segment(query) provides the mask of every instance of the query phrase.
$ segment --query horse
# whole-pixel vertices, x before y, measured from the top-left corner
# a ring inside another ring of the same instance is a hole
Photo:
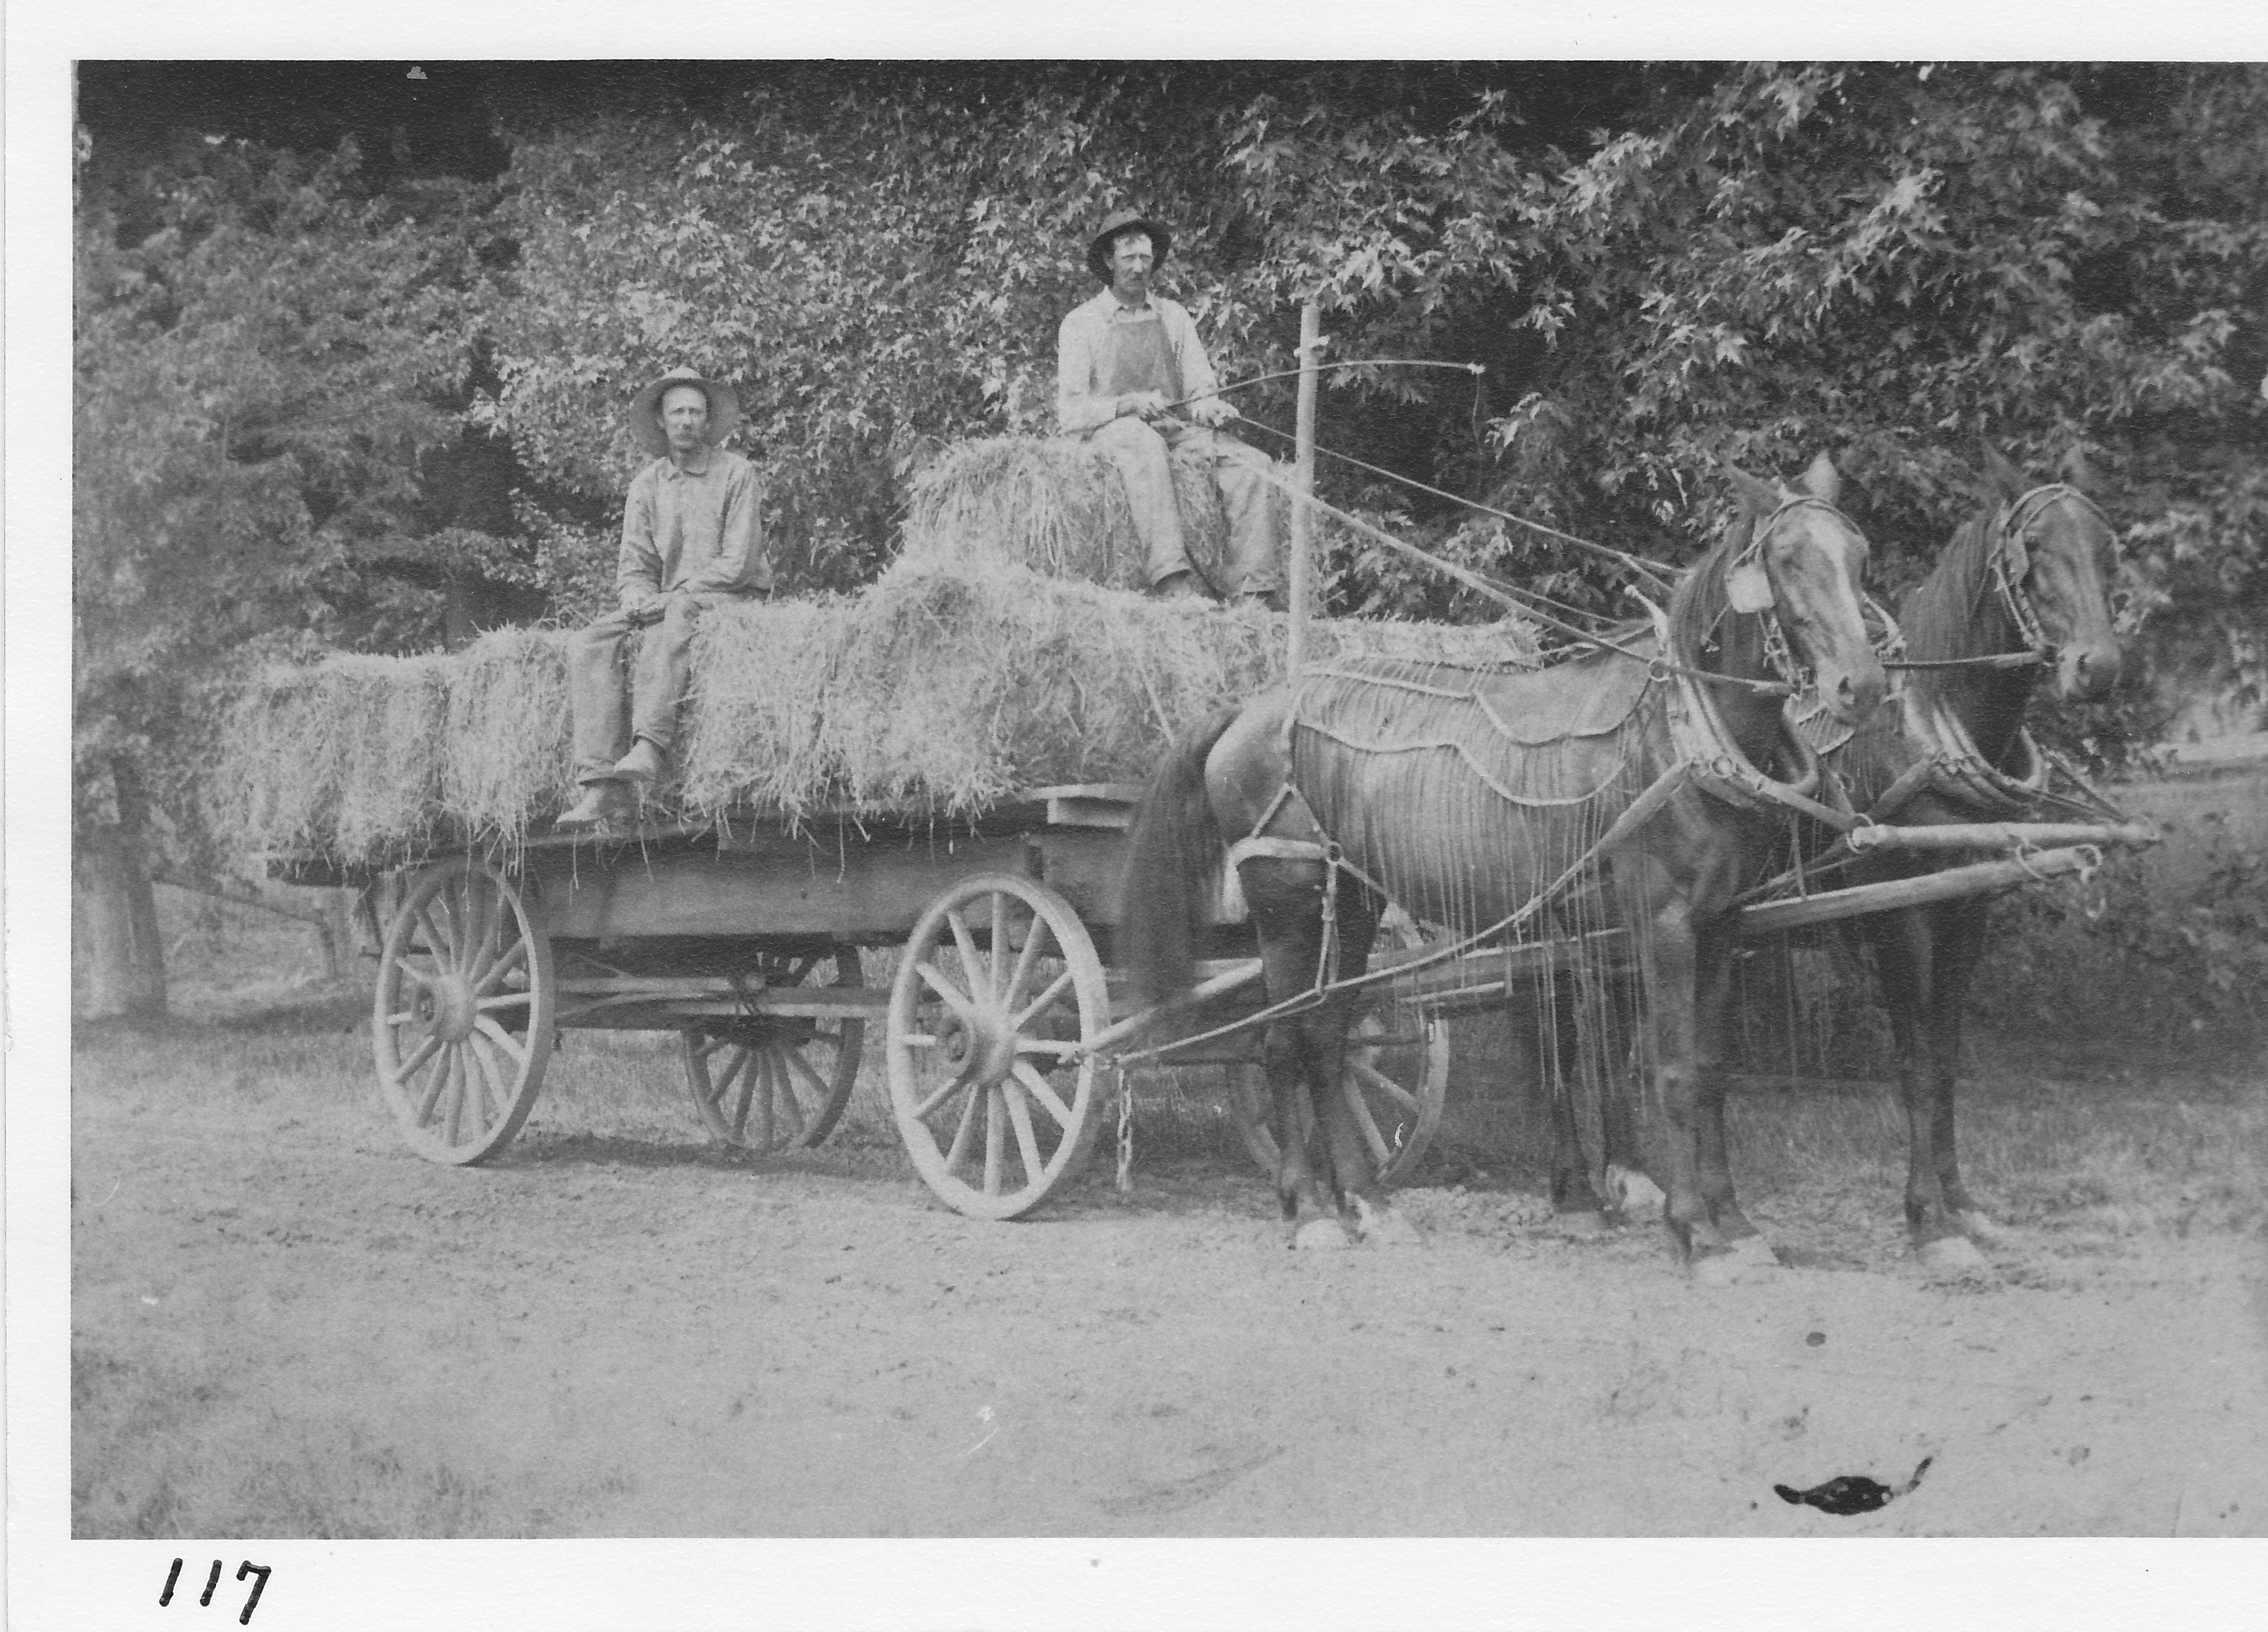
[[[1908,660],[1946,666],[1904,670],[1889,708],[1823,757],[1859,810],[1874,820],[1913,824],[2026,820],[2045,784],[2045,767],[2022,725],[2043,677],[2058,701],[2099,699],[2117,683],[2122,658],[2106,595],[2117,548],[2115,529],[2083,490],[2094,478],[2075,450],[2057,482],[2034,485],[1989,442],[1982,448],[1989,503],[1962,523],[1927,577],[1899,607]],[[1959,1172],[1954,1111],[1964,1005],[1987,934],[1989,897],[1970,896],[1852,919],[1845,934],[1872,951],[1878,993],[1889,1018],[1911,1148],[1904,1204],[1910,1243],[1925,1262],[1942,1269],[1971,1267],[2004,1232],[1974,1200]],[[1856,884],[1911,875],[1946,864],[1943,858],[1881,850],[1853,864],[1847,876]],[[2006,654],[2036,659],[2028,666],[1993,666],[1977,661]]]
[[[1586,909],[1629,928],[1646,993],[1655,1088],[1668,1115],[1670,1174],[1664,1216],[1673,1256],[1703,1279],[1729,1279],[1774,1257],[1739,1207],[1727,1164],[1721,1095],[1734,898],[1771,842],[1780,809],[1756,791],[1786,786],[1756,772],[1789,751],[1773,673],[1800,658],[1838,719],[1862,721],[1884,697],[1888,679],[1867,638],[1859,587],[1869,546],[1834,503],[1839,482],[1823,454],[1792,490],[1728,469],[1738,514],[1646,630],[1621,630],[1602,649],[1535,671],[1364,663],[1321,669],[1222,712],[1167,755],[1143,791],[1129,831],[1120,927],[1138,993],[1155,1004],[1189,992],[1212,881],[1233,866],[1258,941],[1270,1021],[1262,1049],[1279,1163],[1275,1185],[1287,1244],[1310,1249],[1415,1240],[1417,1232],[1393,1213],[1338,1080],[1377,922],[1388,899],[1459,940],[1536,933]]]

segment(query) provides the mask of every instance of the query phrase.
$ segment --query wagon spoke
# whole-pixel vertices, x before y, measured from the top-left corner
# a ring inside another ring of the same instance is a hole
[[[967,1086],[964,1079],[957,1076],[932,1091],[915,1108],[914,1115],[917,1119],[924,1120],[953,1094]]]
[[[478,1000],[477,1008],[483,1012],[527,1005],[533,1001],[534,993],[526,990],[483,997]]]
[[[511,1082],[512,1074],[504,1068],[494,1054],[492,1045],[476,1031],[469,1038],[485,1083],[490,1091],[489,1103],[494,1106],[494,1119],[484,1116],[482,1121],[499,1121],[510,1114],[512,1099]]]
[[[924,962],[917,965],[917,973],[961,1017],[966,1019],[974,1018],[975,1006],[971,996],[954,986],[949,978],[932,964]]]
[[[441,934],[429,903],[419,906],[414,915],[416,923],[426,937],[423,947],[437,965],[446,966],[453,961],[453,947],[447,938]]]
[[[983,1191],[989,1197],[999,1194],[1004,1152],[1004,1108],[1005,1092],[997,1087],[982,1090],[986,1104],[986,1126],[983,1181]]]
[[[1414,1116],[1420,1109],[1421,1103],[1418,1097],[1393,1079],[1364,1060],[1350,1060],[1348,1064],[1352,1073],[1374,1089],[1386,1096],[1403,1111]],[[1349,1094],[1358,1098],[1350,1084]]]
[[[436,976],[420,970],[407,961],[406,957],[397,956],[392,960],[394,967],[418,985],[430,987],[434,984]]]
[[[442,1096],[446,1106],[442,1132],[445,1142],[453,1146],[460,1142],[460,1125],[462,1105],[462,1061],[459,1047],[452,1046],[447,1050]]]
[[[483,966],[490,955],[490,947],[504,906],[504,896],[500,890],[490,889],[482,891],[471,916],[471,932],[468,937],[461,969],[468,978],[475,978],[485,971]]]
[[[940,1039],[933,1034],[909,1031],[901,1034],[900,1040],[908,1046],[925,1049],[938,1047]]]
[[[1053,937],[1045,919],[1035,914],[1031,919],[1023,947],[1020,950],[1014,970],[1003,995],[1003,1004],[1013,1004],[1024,987],[1045,940]]]
[[[1046,1162],[1040,1151],[1025,1096],[1016,1087],[1003,1083],[1001,1092],[1012,1121],[1017,1144],[1024,1166],[1026,1187],[1037,1181],[1045,1174]]]
[[[526,1068],[527,1056],[526,1049],[496,1022],[484,1014],[475,1017],[475,1027],[503,1049],[507,1059],[513,1062],[516,1074]]]
[[[747,1089],[745,1080],[750,1052],[745,1046],[733,1045],[726,1054],[723,1069],[712,1077],[710,1097],[711,1103],[722,1113],[737,1087],[740,1091],[737,1111],[729,1119],[736,1138],[745,1124],[747,1106]]]
[[[1035,1017],[1048,1009],[1073,985],[1074,972],[1067,966],[1043,992],[1013,1016],[1012,1026],[1019,1031]]]
[[[1008,896],[1004,890],[992,896],[989,945],[990,968],[990,994],[998,1001],[1005,996],[1001,983],[1007,944]]]
[[[1393,1147],[1382,1135],[1367,1103],[1351,1080],[1342,1079],[1342,1091],[1371,1150],[1374,1161],[1382,1165],[1392,1154]]]
[[[980,959],[971,933],[959,912],[954,909],[946,914],[961,956],[968,991],[973,997],[982,984],[989,988],[990,975],[986,964]]]
[[[817,1097],[817,1103],[823,1104],[832,1095],[833,1088],[798,1051],[783,1051],[783,1057],[792,1072],[799,1073]]]
[[[769,1149],[774,1141],[774,1082],[769,1054],[760,1048],[750,1048],[742,1074],[743,1093],[735,1123],[736,1131],[746,1126],[751,1110],[755,1111],[757,1132],[755,1141],[759,1148]]]
[[[1039,1101],[1059,1125],[1067,1127],[1071,1120],[1071,1112],[1039,1071],[1026,1062],[1020,1060],[1013,1066],[1013,1074],[1027,1093]]]
[[[798,1059],[792,1050],[774,1049],[770,1060],[774,1093],[784,1121],[792,1122],[792,1127],[786,1136],[791,1143],[799,1141],[810,1126],[803,1099],[795,1092],[795,1080],[792,1068]]]
[[[953,1140],[945,1158],[945,1168],[949,1172],[957,1170],[965,1160],[975,1122],[975,1114],[979,1102],[985,1097],[980,1092],[972,1091],[968,1096]]]
[[[486,996],[495,992],[513,971],[524,965],[527,954],[527,942],[516,939],[511,947],[502,953],[497,962],[482,975],[475,985],[474,993],[476,997]]]
[[[1017,1051],[1020,1055],[1027,1053],[1049,1055],[1060,1060],[1069,1059],[1079,1053],[1084,1045],[1079,1041],[1020,1037],[1017,1040]]]
[[[440,1089],[449,1082],[449,1055],[441,1055],[426,1070],[423,1096],[417,1103],[417,1126],[426,1126],[433,1118],[433,1107],[440,1099]],[[440,1050],[440,1038],[433,1038],[433,1049],[425,1052],[430,1055]]]
[[[426,1063],[441,1046],[442,1039],[437,1035],[430,1035],[414,1052],[394,1068],[392,1074],[395,1084],[402,1084],[417,1070]]]

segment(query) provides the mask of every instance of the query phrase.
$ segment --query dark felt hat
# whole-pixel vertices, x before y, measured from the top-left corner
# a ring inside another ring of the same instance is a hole
[[[668,390],[680,386],[696,387],[703,391],[709,402],[709,419],[704,436],[711,446],[719,445],[741,419],[736,394],[729,385],[706,378],[690,367],[681,366],[659,377],[640,392],[629,410],[630,424],[641,446],[656,456],[668,453],[667,439],[657,419],[657,407]]]
[[[1112,281],[1110,243],[1118,234],[1131,230],[1143,232],[1151,237],[1153,249],[1153,268],[1162,266],[1169,255],[1172,240],[1170,232],[1161,224],[1134,210],[1119,210],[1109,214],[1089,242],[1086,262],[1094,275],[1105,284]]]

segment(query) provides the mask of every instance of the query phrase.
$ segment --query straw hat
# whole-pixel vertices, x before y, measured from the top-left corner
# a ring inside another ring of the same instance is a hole
[[[705,393],[710,409],[704,439],[712,447],[720,444],[741,419],[736,394],[729,385],[708,379],[692,368],[681,366],[659,378],[638,393],[629,411],[630,425],[640,445],[656,456],[668,453],[668,441],[657,419],[658,406],[667,391],[680,386],[697,387]]]
[[[1133,229],[1148,234],[1152,241],[1153,269],[1163,266],[1170,251],[1172,239],[1168,229],[1158,222],[1133,210],[1122,210],[1110,213],[1090,241],[1086,256],[1088,268],[1100,281],[1108,284],[1112,280],[1110,241],[1119,234]]]

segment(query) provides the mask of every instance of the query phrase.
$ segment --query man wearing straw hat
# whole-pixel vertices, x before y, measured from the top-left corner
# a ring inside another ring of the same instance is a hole
[[[1165,596],[1203,594],[1207,590],[1187,550],[1168,460],[1168,450],[1193,447],[1204,455],[1228,513],[1229,541],[1221,593],[1260,600],[1281,610],[1284,599],[1264,455],[1212,429],[1235,416],[1215,393],[1218,380],[1186,308],[1150,291],[1151,276],[1170,252],[1171,235],[1162,225],[1133,210],[1118,210],[1106,219],[1087,247],[1088,269],[1108,287],[1064,317],[1058,332],[1058,419],[1062,432],[1087,439],[1117,468],[1143,548],[1152,594]]]
[[[628,491],[616,577],[620,609],[577,632],[567,654],[574,744],[582,797],[557,819],[561,827],[596,826],[629,814],[630,785],[648,785],[666,771],[674,742],[676,715],[689,681],[692,638],[703,609],[770,590],[772,580],[760,519],[757,475],[747,458],[719,445],[740,421],[738,399],[730,387],[681,366],[645,387],[628,414],[633,434],[656,457],[635,476]],[[644,630],[632,671],[625,675],[625,645],[632,631]]]

